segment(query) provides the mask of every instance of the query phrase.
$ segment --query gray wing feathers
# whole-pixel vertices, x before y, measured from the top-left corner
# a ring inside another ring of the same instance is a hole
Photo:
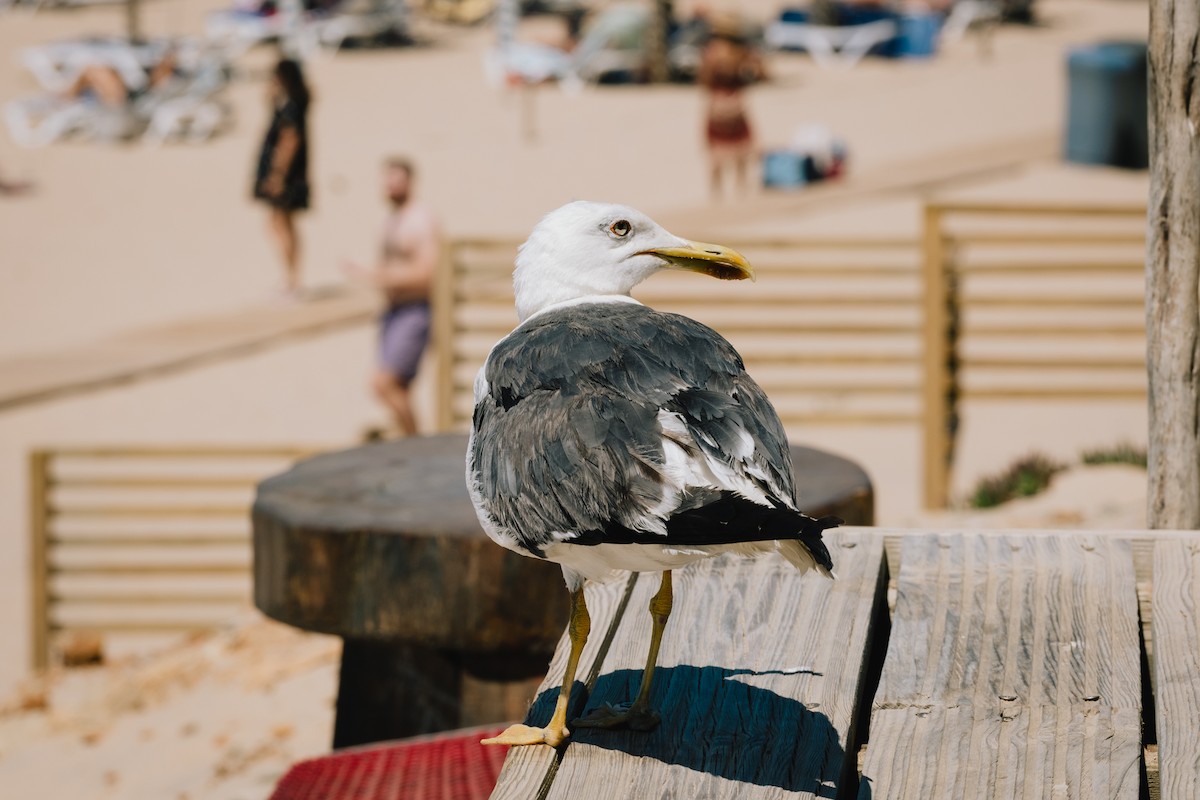
[[[485,366],[486,390],[475,407],[472,464],[487,512],[496,524],[512,533],[524,547],[536,552],[562,534],[601,530],[613,522],[637,530],[663,498],[664,437],[657,418],[661,409],[680,415],[695,446],[705,455],[751,474],[769,497],[794,506],[794,487],[790,457],[781,423],[761,389],[749,378],[735,349],[714,331],[692,320],[632,304],[596,303],[542,314],[517,329],[493,349]],[[685,505],[703,502],[704,497],[682,498]]]

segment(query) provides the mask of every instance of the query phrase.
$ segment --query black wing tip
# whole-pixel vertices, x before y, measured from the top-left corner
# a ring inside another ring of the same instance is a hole
[[[840,517],[833,515],[824,516],[820,518],[814,518],[803,514],[805,522],[804,531],[806,534],[813,535],[819,538],[824,531],[844,525],[845,521]]]
[[[826,574],[832,577],[833,563],[831,555],[822,538],[823,531],[845,524],[843,519],[834,515],[830,515],[819,518],[813,518],[805,515],[806,524],[805,535],[800,540],[812,556],[817,565],[823,569]]]

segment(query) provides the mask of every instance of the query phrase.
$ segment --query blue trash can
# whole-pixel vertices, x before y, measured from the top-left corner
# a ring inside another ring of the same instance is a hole
[[[1074,49],[1068,55],[1068,113],[1063,156],[1070,162],[1106,165],[1143,170],[1148,167],[1147,47],[1145,43],[1115,41]]]
[[[942,15],[932,12],[913,12],[900,14],[897,19],[898,31],[892,55],[901,58],[927,58],[936,54],[942,19]]]
[[[762,180],[764,188],[795,190],[803,188],[808,181],[806,164],[807,158],[801,154],[785,150],[777,150],[764,154],[762,165]]]

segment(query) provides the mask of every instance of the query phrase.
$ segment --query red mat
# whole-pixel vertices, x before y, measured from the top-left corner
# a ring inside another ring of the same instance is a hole
[[[479,745],[479,740],[498,733],[503,727],[453,732],[342,751],[295,764],[279,782],[269,800],[486,800],[496,784],[508,747]]]

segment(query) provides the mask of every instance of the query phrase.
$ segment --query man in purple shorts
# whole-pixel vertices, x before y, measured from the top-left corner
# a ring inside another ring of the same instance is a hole
[[[384,190],[391,209],[385,222],[380,263],[373,269],[345,261],[343,268],[351,277],[376,287],[384,294],[388,305],[381,318],[379,360],[372,387],[392,415],[399,432],[413,436],[417,431],[409,390],[430,335],[430,297],[441,248],[440,225],[431,210],[412,198],[413,166],[407,159],[396,157],[386,161],[384,167]]]

